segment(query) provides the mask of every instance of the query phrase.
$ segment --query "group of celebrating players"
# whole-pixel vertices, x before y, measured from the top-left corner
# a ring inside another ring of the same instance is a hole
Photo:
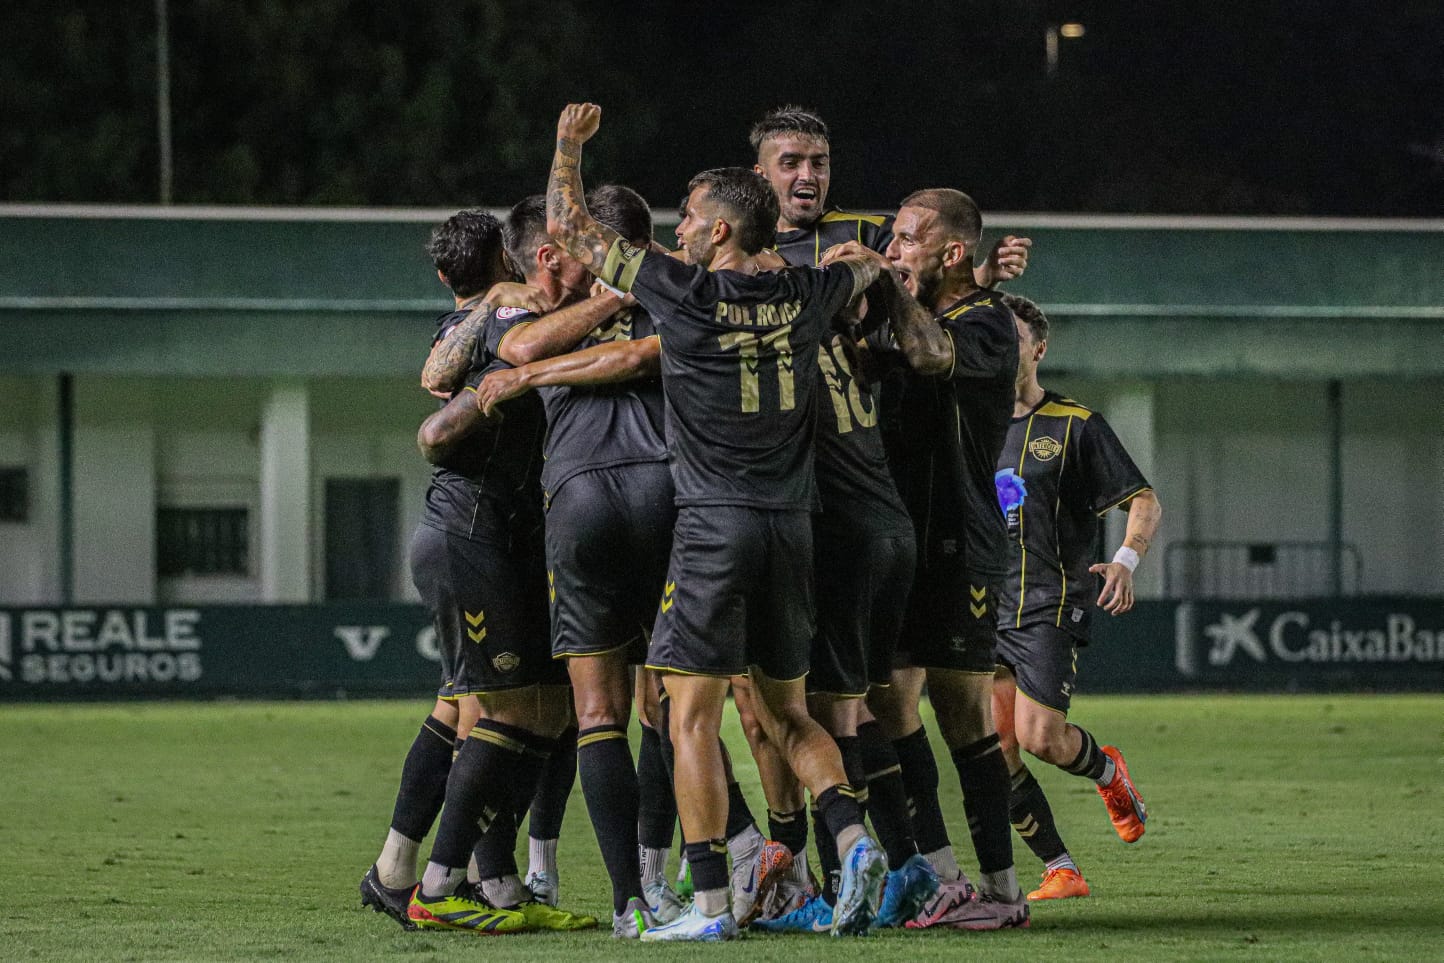
[[[756,166],[703,171],[688,183],[673,253],[654,243],[649,207],[627,187],[582,188],[581,146],[599,130],[601,108],[577,103],[562,111],[547,194],[524,199],[502,220],[463,210],[435,230],[429,252],[457,307],[440,319],[422,382],[445,403],[422,424],[417,442],[436,468],[410,554],[415,583],[434,616],[443,651],[443,688],[406,758],[387,842],[361,884],[362,901],[406,926],[492,933],[595,927],[596,919],[558,909],[557,836],[576,771],[613,891],[613,936],[646,940],[729,940],[743,928],[859,935],[880,927],[1026,928],[1030,901],[1088,895],[1020,749],[1096,784],[1120,838],[1135,842],[1148,816],[1120,753],[1066,720],[1077,663],[1095,604],[1116,615],[1133,606],[1132,574],[1161,517],[1154,493],[1100,415],[1037,384],[1049,326],[1037,304],[993,289],[1026,270],[1029,240],[1006,237],[981,258],[982,216],[968,195],[947,188],[913,192],[892,219],[829,209],[830,133],[816,114],[790,106],[771,112],[752,129]],[[918,706],[925,685],[960,783],[979,873],[969,880],[954,857],[938,797],[939,773]],[[766,837],[752,818],[719,733],[730,689],[769,805]],[[1095,563],[1099,518],[1114,507],[1128,510],[1127,537],[1110,562]],[[1025,896],[1015,877],[1011,829],[1045,862],[1043,885]],[[666,864],[680,815],[689,902],[673,888]],[[514,856],[520,822],[529,813],[529,868],[523,879]],[[643,729],[636,761],[627,733],[634,700]],[[808,864],[808,793],[821,877]],[[436,823],[432,852],[418,874],[419,846]]]

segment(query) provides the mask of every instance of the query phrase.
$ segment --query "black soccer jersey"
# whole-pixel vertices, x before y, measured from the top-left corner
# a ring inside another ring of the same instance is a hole
[[[824,516],[823,523],[862,526],[875,535],[908,531],[910,524],[890,472],[878,424],[878,402],[875,385],[858,376],[856,356],[845,335],[835,335],[818,353],[826,400],[818,406],[819,420],[815,469]],[[858,240],[874,250],[883,251],[891,239],[891,218],[828,211],[812,229],[779,232],[776,249],[790,265],[815,265],[828,248],[849,240]]]
[[[822,508],[821,524],[839,526],[876,535],[902,534],[911,531],[911,522],[893,480],[878,423],[879,404],[873,384],[858,376],[856,353],[845,335],[834,335],[819,349],[818,360],[824,389],[818,411],[815,470]]]
[[[795,268],[752,275],[729,271],[714,272],[617,241],[609,253],[604,272],[612,286],[631,292],[654,319],[661,341],[667,436],[678,505],[732,505],[776,509],[811,509],[814,503],[813,440],[816,428],[817,344],[835,316],[854,294],[858,275],[845,263],[825,268]]]
[[[1010,569],[998,589],[999,626],[1005,628],[1044,623],[1062,628],[1086,643],[1097,582],[1088,572],[1102,515],[1150,487],[1102,415],[1049,391],[1035,409],[1011,421],[995,480],[998,503],[1006,518]]]
[[[949,373],[926,377],[909,372],[898,386],[898,435],[889,438],[891,466],[919,539],[919,571],[927,567],[929,558],[961,556],[966,569],[987,576],[1001,576],[1006,570],[1006,534],[994,487],[994,474],[1011,418],[1018,358],[1017,332],[1011,312],[1002,306],[995,291],[981,288],[937,316],[953,343],[954,363]]]
[[[546,426],[541,401],[529,394],[502,404],[503,419],[489,421],[464,441],[433,472],[421,521],[434,528],[471,538],[509,543],[514,535],[533,529],[540,514],[540,490],[541,444]],[[471,397],[484,374],[506,365],[496,355],[495,348],[510,329],[531,316],[518,309],[502,308],[488,316],[463,390]],[[470,312],[460,311],[441,317],[434,343],[438,342]]]
[[[861,214],[832,209],[824,213],[812,228],[777,232],[774,248],[790,264],[809,264],[816,265],[828,248],[849,241],[857,241],[877,252],[883,252],[892,239],[893,217]]]
[[[627,464],[667,461],[661,379],[648,378],[613,384],[590,386],[548,386],[537,389],[546,407],[548,426],[541,482],[548,495],[556,492],[567,480],[580,472]],[[620,313],[598,327],[577,346],[578,350],[610,342],[643,340],[656,334],[650,315],[639,306]]]

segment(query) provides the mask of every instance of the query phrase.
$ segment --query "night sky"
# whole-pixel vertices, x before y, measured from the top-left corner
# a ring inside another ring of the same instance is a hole
[[[604,5],[573,0],[542,5],[511,0],[460,0],[439,8],[399,1],[170,0],[177,202],[400,205],[505,204],[543,185],[556,112],[567,99],[595,99],[606,110],[601,134],[589,150],[588,178],[629,182],[657,205],[670,207],[696,169],[752,161],[745,135],[753,119],[770,107],[792,102],[817,109],[834,130],[833,202],[854,208],[887,208],[917,186],[960,186],[989,210],[1444,217],[1444,6],[1436,2],[1253,3],[1027,2],[896,3],[828,2]],[[17,2],[16,24],[0,63],[0,196],[9,201],[154,201],[156,194],[154,15],[148,4]],[[1056,69],[1048,70],[1044,38],[1050,24],[1082,23],[1083,37],[1059,40]]]

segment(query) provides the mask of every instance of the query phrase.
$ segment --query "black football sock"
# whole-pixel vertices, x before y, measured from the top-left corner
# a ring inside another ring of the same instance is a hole
[[[578,754],[576,727],[569,727],[555,741],[534,735],[530,744],[534,751],[545,755],[545,762],[538,775],[539,779],[534,795],[526,800],[521,811],[530,809],[529,834],[533,839],[554,840],[560,837],[567,802],[576,779]]]
[[[953,750],[951,754],[963,793],[964,807],[981,873],[985,875],[1005,871],[1013,866],[1009,812],[1010,779],[997,734],[993,734],[966,746]]]
[[[908,799],[914,837],[919,850],[927,855],[949,847],[951,843],[941,809],[938,793],[940,776],[925,728],[921,727],[914,732],[892,743],[901,767],[901,776]]]
[[[453,870],[465,868],[478,841],[496,827],[509,825],[514,842],[515,823],[510,773],[523,766],[526,753],[525,730],[481,719],[473,729],[452,764],[447,783],[446,802],[433,844],[430,863]],[[427,896],[439,895],[428,887]],[[428,877],[434,876],[429,867]]]
[[[843,784],[838,784],[823,791],[817,798],[817,808],[836,843],[834,850],[840,850],[852,846],[864,832],[862,810],[851,787]]]
[[[577,740],[582,788],[595,834],[612,887],[614,913],[623,913],[630,898],[642,896],[637,834],[638,820],[638,779],[633,764],[626,729],[620,726],[599,726],[580,731]]]
[[[685,842],[683,849],[684,855],[690,867],[694,888],[694,897],[698,910],[705,915],[714,916],[726,911],[729,883],[726,857],[727,849],[725,840],[715,839],[698,842]]]
[[[482,718],[472,730],[468,742],[504,743],[515,748],[503,767],[491,771],[487,777],[496,782],[508,800],[506,815],[511,818],[494,818],[473,849],[479,877],[482,882],[517,873],[515,850],[520,813],[524,813],[530,800],[534,797],[548,758],[547,749],[555,742],[520,728]]]
[[[394,808],[390,827],[409,839],[420,841],[429,833],[445,799],[447,779],[451,767],[456,731],[433,717],[428,715],[407,755],[402,770],[400,786]]]
[[[655,728],[643,725],[637,768],[640,802],[638,835],[641,846],[653,849],[669,850],[673,843],[677,812],[671,780],[663,754],[661,737]]]
[[[1013,827],[1029,848],[1041,861],[1050,866],[1068,853],[1057,829],[1051,808],[1040,785],[1027,767],[1023,766],[1011,775],[1010,818]]]
[[[1081,743],[1079,754],[1069,763],[1059,767],[1070,774],[1084,777],[1098,783],[1113,766],[1113,762],[1101,749],[1099,745],[1088,731],[1075,725],[1069,725],[1080,733]]]
[[[841,863],[837,850],[836,841],[814,802],[811,812],[823,886],[821,895],[829,906],[836,905],[837,891],[840,885]]]
[[[794,811],[784,812],[768,811],[769,838],[786,846],[795,855],[806,850],[807,842],[807,811],[805,808]]]
[[[868,792],[866,809],[878,836],[878,840],[886,850],[890,869],[897,870],[912,856],[918,853],[918,847],[913,837],[911,820],[908,811],[907,794],[902,778],[900,764],[892,744],[884,735],[881,726],[874,720],[859,725],[857,739]]]
[[[732,839],[745,831],[756,823],[739,783],[735,779],[728,784],[728,809],[725,833],[728,840]]]

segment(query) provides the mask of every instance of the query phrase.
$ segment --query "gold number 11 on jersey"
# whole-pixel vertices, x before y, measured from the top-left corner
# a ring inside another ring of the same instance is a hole
[[[741,410],[745,412],[758,412],[760,408],[759,380],[760,348],[765,347],[776,351],[779,391],[779,410],[792,410],[795,405],[792,352],[789,340],[791,325],[787,324],[765,334],[740,331],[718,336],[722,350],[738,349],[739,355]]]

